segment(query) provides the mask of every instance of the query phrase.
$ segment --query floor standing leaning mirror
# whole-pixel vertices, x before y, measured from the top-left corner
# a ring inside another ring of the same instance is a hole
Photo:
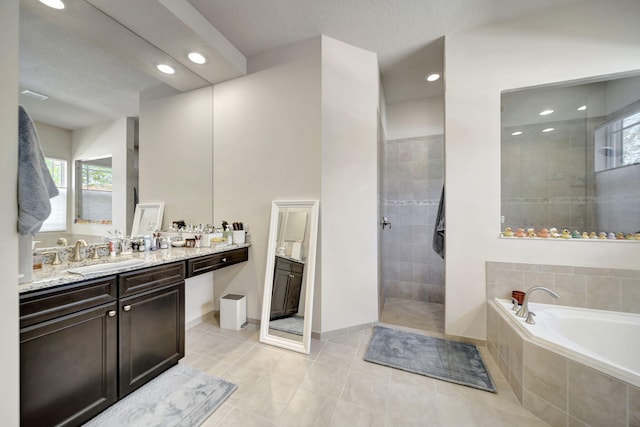
[[[267,254],[265,280],[261,322],[260,341],[269,344],[308,354],[310,350],[315,268],[318,221],[318,200],[309,201],[273,201],[272,206]]]

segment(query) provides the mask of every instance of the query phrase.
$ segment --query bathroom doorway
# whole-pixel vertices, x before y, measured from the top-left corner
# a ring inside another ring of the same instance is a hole
[[[444,139],[442,135],[382,141],[380,172],[381,200],[381,213],[391,224],[380,233],[381,273],[382,281],[380,322],[438,334],[444,334],[444,298],[445,294],[444,261],[432,248],[433,233],[444,179]]]

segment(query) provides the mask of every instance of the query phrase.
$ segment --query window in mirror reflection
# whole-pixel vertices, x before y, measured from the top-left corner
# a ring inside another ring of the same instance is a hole
[[[570,83],[516,90],[502,93],[501,180],[503,228],[556,228],[589,233],[612,232],[633,235],[640,230],[640,76],[636,75],[611,78],[595,79],[588,83]],[[544,115],[539,114],[546,110],[554,112]]]
[[[595,168],[596,172],[634,164],[640,163],[640,107],[628,113],[623,114],[613,119],[608,121],[596,129],[595,134],[596,156],[596,163]]]
[[[92,223],[111,224],[112,220],[112,159],[108,158],[76,161],[76,178],[77,190],[76,209],[76,222],[81,223]]]
[[[51,199],[51,213],[48,218],[44,221],[40,231],[44,232],[49,231],[66,231],[67,203],[67,162],[64,160],[46,157],[45,162],[56,185],[59,191],[59,195]]]

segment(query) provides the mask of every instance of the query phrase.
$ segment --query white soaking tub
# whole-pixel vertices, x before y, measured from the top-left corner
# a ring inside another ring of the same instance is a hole
[[[499,311],[529,337],[535,343],[567,358],[583,364],[640,388],[640,315],[635,314],[535,303],[529,303],[529,311],[535,313],[534,325],[527,324],[523,318],[517,317],[512,309],[512,302],[495,298],[493,302]]]

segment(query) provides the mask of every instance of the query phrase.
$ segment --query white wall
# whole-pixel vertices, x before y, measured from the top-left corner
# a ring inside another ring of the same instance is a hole
[[[191,322],[200,323],[202,317],[214,310],[214,301],[213,272],[212,272],[185,279],[185,321],[188,327]]]
[[[113,121],[100,124],[90,127],[72,131],[72,146],[71,161],[68,166],[72,171],[72,180],[70,181],[73,191],[68,193],[72,200],[68,218],[69,230],[74,234],[103,235],[109,230],[117,229],[124,232],[126,228],[127,166],[127,139],[132,137],[129,130],[134,124],[132,118],[122,118]],[[112,225],[88,224],[74,224],[75,212],[75,161],[100,158],[112,156],[113,179],[112,184]]]
[[[271,205],[272,200],[320,199],[320,39],[316,38],[248,59],[251,74],[214,86],[214,154],[213,175],[214,218],[216,223],[242,221],[249,230],[252,245],[250,249],[248,262],[213,272],[217,308],[220,297],[229,293],[243,294],[247,296],[247,316],[259,320],[261,312]]]
[[[190,222],[212,222],[197,218],[205,216],[213,194],[213,223],[241,221],[247,226],[252,242],[248,262],[215,271],[213,277],[216,308],[220,297],[228,293],[246,294],[248,318],[259,319],[262,301],[271,200],[321,199],[321,235],[316,277],[317,286],[313,330],[319,333],[377,321],[377,208],[377,111],[379,92],[377,60],[374,54],[325,37],[319,37],[249,58],[251,74],[226,82],[207,88],[168,98],[142,100],[140,119],[140,201],[165,201],[165,227],[170,219],[184,219]],[[207,154],[207,145],[213,143],[213,166]],[[213,173],[213,187],[209,187],[209,173]],[[206,107],[212,96],[213,110]],[[168,175],[166,166],[176,166]]]
[[[415,137],[437,135],[442,135],[444,126],[444,96],[437,96],[413,101],[403,102],[391,104],[386,106],[386,139],[391,140]]]
[[[377,217],[377,136],[379,92],[379,71],[375,54],[324,36],[322,42],[322,194],[320,207],[321,237],[321,319],[323,332],[374,322],[378,320]]]
[[[19,384],[18,291],[17,287],[18,263],[17,197],[18,119],[17,109],[18,101],[18,28],[19,2],[15,0],[3,0],[0,4],[0,50],[2,57],[0,64],[0,139],[0,158],[2,159],[0,197],[2,201],[0,231],[3,241],[0,247],[0,313],[2,313],[2,327],[0,327],[0,340],[2,347],[0,354],[0,376],[2,383],[0,390],[0,412],[3,426],[19,426]]]
[[[173,220],[182,220],[194,224],[213,224],[213,176],[212,165],[213,115],[212,86],[203,88],[175,96],[155,99],[141,99],[139,123],[139,203],[165,202],[163,223],[166,230]]]
[[[46,157],[51,157],[67,161],[70,165],[71,157],[71,131],[39,122],[34,122],[43,151]]]
[[[446,315],[445,330],[448,335],[485,339],[485,260],[497,261],[637,269],[640,256],[640,245],[588,242],[533,241],[498,239],[500,220],[500,91],[505,90],[640,69],[640,27],[637,22],[640,11],[640,3],[632,1],[618,1],[613,8],[609,3],[591,1],[502,23],[448,36],[445,45],[446,80],[445,113],[447,200]]]

